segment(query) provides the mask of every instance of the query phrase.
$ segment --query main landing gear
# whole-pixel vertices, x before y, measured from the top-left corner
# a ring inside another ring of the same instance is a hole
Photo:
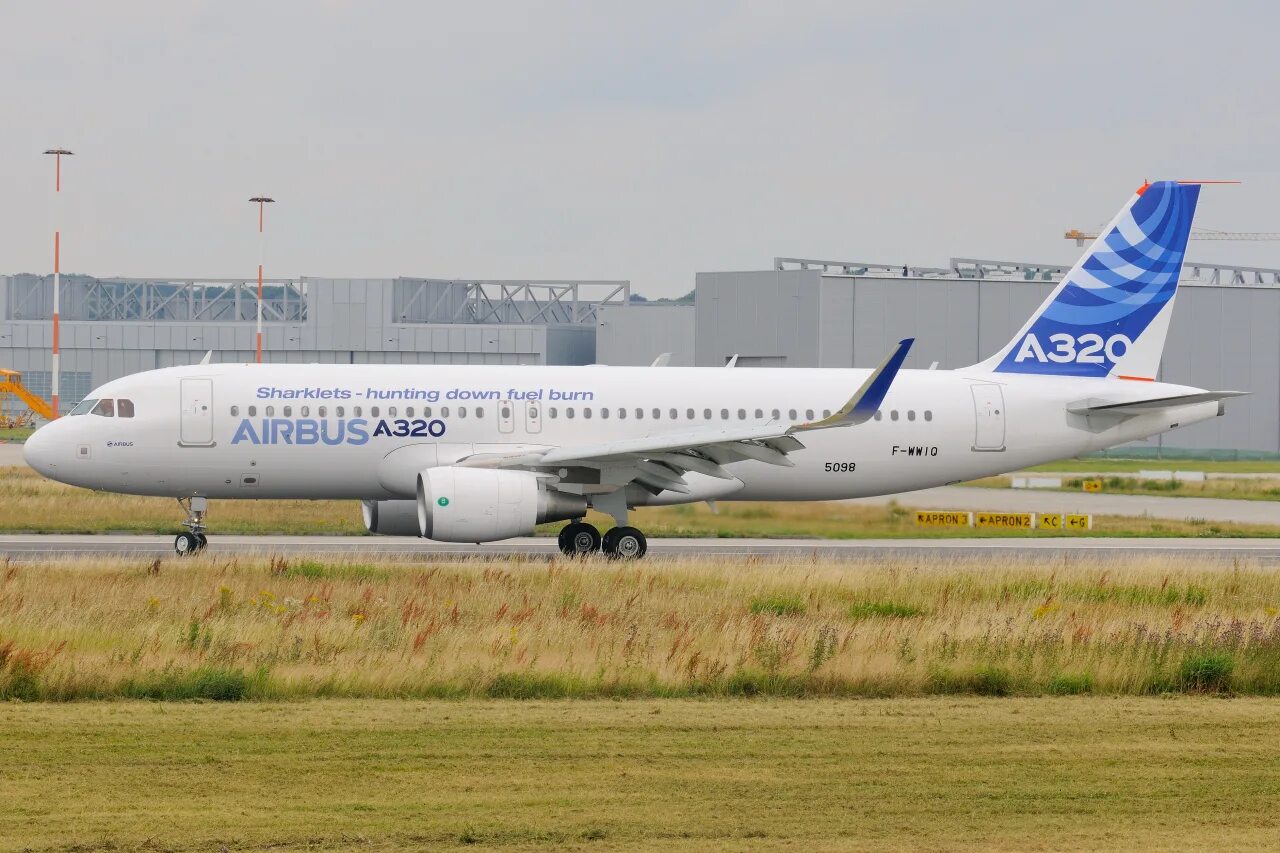
[[[647,540],[643,533],[634,527],[624,526],[612,528],[602,536],[594,526],[580,521],[576,521],[564,527],[559,535],[558,542],[560,549],[565,555],[574,557],[587,556],[599,551],[608,557],[614,559],[638,559],[644,556],[647,551]]]
[[[187,514],[187,518],[182,523],[189,531],[177,535],[174,544],[175,551],[178,556],[188,556],[202,551],[209,543],[204,531],[208,528],[203,521],[207,512],[207,498],[202,497],[178,498],[179,503]]]

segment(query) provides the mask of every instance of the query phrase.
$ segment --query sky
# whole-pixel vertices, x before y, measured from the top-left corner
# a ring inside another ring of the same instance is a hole
[[[114,0],[110,3],[5,3],[0,9],[6,48],[0,57],[1,272],[45,272],[52,267],[52,148],[70,148],[58,218],[64,232],[63,270],[101,276],[253,277],[259,258],[253,195],[268,194],[267,276],[626,279],[648,297],[678,296],[692,289],[697,271],[767,269],[775,255],[940,267],[953,255],[1070,264],[1080,250],[1061,233],[1105,224],[1144,179],[1240,179],[1202,193],[1197,225],[1223,230],[1278,231],[1280,66],[1274,48],[1280,5],[1263,2],[888,3],[884,2],[421,2]],[[1280,267],[1280,243],[1197,242],[1189,259]]]

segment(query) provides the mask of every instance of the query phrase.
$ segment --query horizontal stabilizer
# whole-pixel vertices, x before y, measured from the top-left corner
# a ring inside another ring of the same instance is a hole
[[[1246,395],[1252,392],[1238,391],[1213,391],[1121,402],[1093,398],[1078,401],[1067,406],[1068,412],[1075,414],[1105,414],[1128,415],[1144,414],[1157,409],[1168,408],[1199,403],[1220,401],[1228,398]]]

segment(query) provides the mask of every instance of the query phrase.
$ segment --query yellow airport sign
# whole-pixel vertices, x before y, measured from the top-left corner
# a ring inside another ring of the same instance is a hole
[[[1035,525],[1035,518],[1033,513],[985,512],[979,512],[975,514],[977,527],[982,528],[1015,529],[1032,529]]]
[[[917,526],[935,526],[942,527],[973,526],[973,513],[964,511],[929,511],[918,510],[915,514]]]
[[[1036,516],[1036,526],[1041,529],[1052,530],[1063,530],[1074,531],[1091,529],[1091,516],[1086,514],[1041,513]]]
[[[1101,479],[1091,479],[1082,481],[1083,492],[1101,492],[1103,487],[1103,483]]]

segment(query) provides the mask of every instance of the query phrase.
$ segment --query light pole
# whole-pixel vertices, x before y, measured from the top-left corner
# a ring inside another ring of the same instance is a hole
[[[61,157],[65,155],[72,156],[73,152],[62,149],[49,149],[44,154],[55,156],[55,193],[53,205],[54,235],[54,267],[52,329],[51,388],[52,410],[55,418],[60,416],[60,224]]]
[[[251,202],[257,203],[259,210],[258,224],[259,240],[259,252],[257,302],[256,351],[256,362],[260,364],[262,360],[263,310],[264,243],[264,211],[266,203],[274,203],[274,199],[262,196],[251,198]]]

